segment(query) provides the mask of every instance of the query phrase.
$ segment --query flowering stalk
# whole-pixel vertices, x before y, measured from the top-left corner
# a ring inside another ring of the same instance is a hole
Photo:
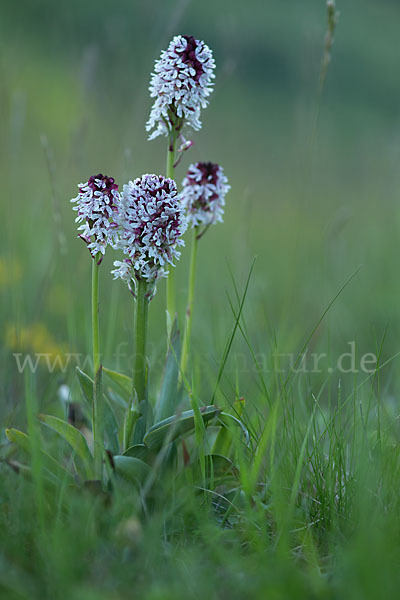
[[[208,103],[208,96],[212,93],[215,64],[211,50],[204,42],[188,35],[178,35],[172,39],[166,51],[161,52],[160,59],[156,61],[149,88],[151,97],[155,98],[146,127],[152,139],[160,135],[166,135],[169,139],[166,174],[168,178],[174,179],[174,171],[176,164],[176,143],[178,136],[182,138],[183,144],[179,152],[181,157],[182,152],[191,146],[191,142],[184,139],[182,135],[183,128],[187,126],[197,130],[201,128],[200,116],[202,108],[206,107]],[[174,275],[171,271],[167,283],[167,331],[169,337],[176,312],[176,284]]]
[[[168,275],[167,265],[174,267],[174,261],[180,258],[179,247],[185,244],[181,238],[187,227],[183,206],[177,193],[176,183],[171,179],[151,174],[146,174],[124,186],[118,213],[118,246],[124,253],[126,257],[123,261],[114,261],[114,278],[120,278],[125,281],[136,300],[135,333],[136,346],[133,370],[135,390],[131,410],[127,417],[124,438],[124,446],[129,443],[135,422],[141,417],[140,427],[135,432],[136,439],[141,437],[140,433],[146,424],[147,414],[147,387],[146,350],[148,311],[148,304],[155,292],[157,280]]]
[[[94,458],[94,464],[96,476],[101,480],[102,476],[102,467],[104,440],[104,412],[101,381],[100,354],[99,327],[99,262],[101,258],[100,252],[92,262],[92,342],[93,356],[94,376],[93,405],[92,409]]]
[[[79,192],[77,197],[70,200],[76,205],[72,208],[78,212],[75,221],[80,224],[78,228],[80,238],[85,242],[92,258],[92,345],[94,374],[92,420],[95,471],[97,479],[102,479],[102,468],[104,445],[104,411],[101,378],[101,361],[99,334],[99,268],[108,245],[114,247],[117,241],[115,216],[118,210],[120,199],[118,187],[113,178],[100,173],[89,178],[87,182],[79,185]]]
[[[172,330],[172,326],[175,318],[176,310],[176,284],[175,271],[171,270],[167,279],[166,285],[167,319],[167,334],[169,339]],[[172,130],[169,142],[167,154],[166,173],[167,178],[174,180],[175,170],[174,163],[175,165],[175,154],[176,140],[177,136],[175,130]]]
[[[134,364],[133,369],[133,376],[135,388],[139,405],[142,402],[147,400],[147,370],[146,351],[147,341],[148,319],[148,306],[149,302],[148,289],[148,285],[145,279],[139,279],[137,283],[136,311],[135,326],[135,334],[136,338]]]
[[[185,374],[188,359],[192,326],[192,320],[195,286],[195,278],[197,257],[198,241],[199,240],[198,233],[198,226],[192,228],[192,234],[191,253],[189,273],[188,290],[188,296],[186,312],[185,328],[182,348],[180,370],[180,377]]]
[[[192,227],[192,241],[188,288],[188,296],[184,336],[183,341],[180,367],[181,379],[185,372],[187,366],[192,326],[196,266],[198,242],[212,224],[223,221],[225,197],[230,188],[226,177],[221,166],[217,164],[200,162],[191,165],[182,183],[183,189],[181,196],[183,205],[186,211],[188,222]]]
[[[98,372],[100,365],[100,354],[99,331],[99,264],[96,256],[92,263],[92,341],[93,357],[94,375]]]

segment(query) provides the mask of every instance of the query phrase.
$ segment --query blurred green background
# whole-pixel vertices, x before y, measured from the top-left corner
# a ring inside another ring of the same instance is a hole
[[[310,344],[310,351],[328,352],[332,358],[348,350],[348,342],[355,340],[358,354],[375,351],[388,327],[382,354],[384,361],[397,353],[400,328],[398,260],[399,228],[400,80],[398,76],[400,4],[395,0],[337,0],[340,15],[331,62],[314,133],[319,73],[326,29],[325,0],[226,0],[197,2],[188,0],[69,0],[0,0],[0,151],[2,228],[0,242],[1,343],[3,424],[14,422],[23,386],[12,352],[90,352],[90,257],[77,237],[69,198],[76,196],[76,184],[101,171],[113,176],[121,184],[146,172],[164,173],[166,145],[164,138],[149,142],[144,128],[151,105],[147,89],[154,61],[175,33],[191,34],[204,40],[213,49],[217,65],[216,86],[208,108],[203,111],[203,129],[191,136],[195,143],[176,172],[180,182],[190,161],[209,160],[222,163],[232,186],[227,201],[225,224],[215,226],[201,242],[193,340],[194,353],[206,400],[234,320],[226,293],[236,301],[230,271],[242,292],[253,258],[257,256],[244,313],[253,350],[269,358],[275,346],[280,352],[298,352],[324,310],[350,275],[361,265],[361,269],[335,303]],[[111,254],[103,265],[101,322],[105,364],[115,366],[117,344],[124,344],[121,368],[129,369],[133,302],[123,283],[111,281]],[[247,346],[238,337],[224,383],[227,395],[235,384],[234,370],[241,360],[239,394],[251,395],[255,379]],[[165,353],[164,281],[151,307],[151,357],[154,363]],[[74,381],[73,368],[54,377],[39,368],[37,380],[41,397],[50,399],[60,383]],[[395,392],[396,361],[381,370],[388,397]],[[187,251],[178,265],[179,301],[184,311]],[[326,376],[326,372],[315,377],[317,383]],[[154,386],[159,373],[153,369]]]

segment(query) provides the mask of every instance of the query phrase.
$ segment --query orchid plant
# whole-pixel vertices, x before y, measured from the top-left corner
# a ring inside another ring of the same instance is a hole
[[[223,220],[225,197],[230,188],[221,166],[210,162],[198,162],[190,166],[179,191],[175,178],[175,172],[184,152],[193,144],[184,137],[188,129],[201,129],[200,113],[207,105],[213,86],[215,64],[212,53],[205,43],[191,36],[176,36],[156,62],[150,85],[150,96],[155,99],[146,127],[152,138],[167,136],[167,166],[165,175],[145,174],[130,181],[120,191],[114,179],[102,174],[91,176],[87,182],[78,186],[79,193],[72,201],[77,212],[78,235],[86,244],[92,258],[92,325],[93,377],[78,369],[78,376],[83,398],[83,410],[91,424],[91,434],[86,436],[72,423],[51,415],[41,415],[40,420],[66,440],[74,452],[73,469],[68,471],[68,477],[77,482],[94,480],[104,489],[121,477],[142,486],[154,479],[154,465],[177,456],[180,441],[184,459],[180,464],[190,464],[190,455],[183,439],[194,432],[203,431],[209,423],[220,429],[209,454],[214,462],[214,473],[235,474],[229,456],[229,434],[232,425],[238,425],[248,435],[241,421],[213,404],[202,404],[191,391],[187,376],[192,324],[197,250],[198,242],[212,225]],[[113,277],[126,283],[135,303],[134,329],[135,353],[131,373],[125,375],[102,366],[99,330],[99,270],[106,250],[120,253],[114,262]],[[149,307],[159,281],[167,279],[167,361],[160,393],[155,402],[150,402],[148,393],[151,370],[146,353]],[[178,316],[176,308],[174,272],[184,246],[183,237],[187,228],[192,229],[192,240],[186,315],[181,349]],[[11,428],[8,432],[9,439],[26,448],[28,436]],[[65,467],[46,454],[46,466],[55,477]],[[103,375],[107,375],[109,388],[104,390]],[[225,453],[222,457],[218,452],[222,447]]]

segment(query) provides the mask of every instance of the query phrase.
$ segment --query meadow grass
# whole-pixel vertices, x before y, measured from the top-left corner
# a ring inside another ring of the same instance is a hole
[[[162,172],[164,159],[161,149],[147,148],[142,128],[147,106],[145,84],[125,95],[127,84],[108,66],[104,68],[119,91],[111,98],[103,83],[83,78],[80,88],[74,72],[91,62],[81,32],[77,54],[71,42],[65,55],[45,56],[42,39],[36,44],[30,38],[17,49],[16,40],[4,33],[3,142],[1,160],[5,224],[1,244],[0,283],[2,297],[0,523],[0,596],[6,599],[367,598],[395,597],[399,585],[398,317],[396,143],[388,131],[394,123],[389,103],[379,105],[379,90],[395,97],[395,82],[389,85],[384,72],[392,74],[393,57],[388,43],[375,45],[377,53],[366,42],[359,24],[361,5],[342,8],[333,73],[329,73],[320,110],[316,145],[309,150],[325,15],[314,2],[294,7],[291,17],[278,1],[273,4],[268,43],[300,66],[310,54],[310,73],[302,81],[292,103],[287,99],[298,80],[289,77],[279,84],[279,69],[272,68],[279,85],[272,89],[239,66],[224,65],[222,81],[205,121],[213,133],[209,139],[200,133],[196,158],[207,152],[223,157],[231,184],[225,223],[200,240],[192,341],[185,384],[195,413],[195,432],[184,439],[191,463],[186,465],[182,446],[179,446],[179,469],[156,459],[143,487],[121,479],[111,493],[96,486],[72,486],[66,469],[51,481],[49,460],[71,467],[70,447],[37,420],[38,412],[65,418],[66,406],[59,398],[60,385],[69,385],[73,402],[82,402],[74,364],[50,373],[42,363],[35,373],[19,373],[12,352],[47,352],[52,357],[67,351],[91,355],[90,261],[75,238],[74,224],[67,198],[73,196],[75,183],[100,163],[123,179],[148,170],[156,162]],[[123,286],[110,282],[111,257],[105,258],[100,282],[102,351],[105,365],[129,374],[132,351],[132,301]],[[159,395],[165,365],[165,290],[162,284],[151,306],[148,354],[152,365],[149,395],[152,401]],[[252,43],[240,42],[246,66],[256,59],[268,19],[260,6],[255,15],[234,4],[243,29]],[[209,25],[199,5],[192,4],[179,25],[195,25],[215,38],[220,57],[230,47],[219,8],[214,25]],[[365,81],[343,58],[359,52],[371,68],[366,86],[381,109],[370,105],[370,94],[363,105],[354,87],[346,87],[350,71],[358,82]],[[223,435],[212,425],[206,429],[200,414],[200,405],[215,403],[241,420],[245,432],[238,425],[228,426]],[[185,311],[189,254],[187,251],[176,272],[176,302],[181,314]],[[123,35],[119,47],[110,33],[106,47],[120,59],[119,75],[130,66],[130,43]],[[144,81],[156,53],[151,46],[131,65],[137,78]],[[5,428],[17,427],[30,435],[29,453],[17,448],[5,436]],[[337,358],[354,346],[358,373],[337,370]],[[302,370],[302,353],[327,353],[317,369]],[[219,448],[232,458],[232,467],[210,459],[210,450],[218,440]],[[365,26],[372,37],[379,12],[369,1]],[[364,353],[374,353],[379,361],[367,374],[358,367]],[[154,44],[165,27],[166,13],[161,13],[151,32]],[[356,95],[343,103],[328,78]],[[384,20],[390,30],[396,8],[388,2]],[[150,26],[150,16],[144,6],[137,10],[144,22]],[[117,23],[123,29],[126,6],[121,6]],[[303,37],[298,23],[315,23]],[[92,13],[83,5],[79,13],[84,22]]]
[[[44,478],[43,459],[39,450],[39,425],[34,417],[38,399],[37,376],[26,375],[25,393],[30,437],[33,441],[32,473],[23,477],[22,457],[7,451],[9,464],[2,464],[2,565],[1,582],[4,598],[120,598],[141,596],[146,598],[209,597],[236,597],[373,598],[396,593],[398,550],[398,472],[397,425],[390,404],[380,384],[380,364],[375,372],[359,381],[343,381],[332,375],[313,382],[313,377],[303,373],[284,373],[272,370],[267,376],[256,367],[250,377],[258,380],[258,390],[235,407],[249,433],[249,444],[235,428],[232,432],[236,467],[234,473],[214,478],[214,466],[207,461],[208,448],[212,445],[213,428],[197,431],[193,440],[186,439],[191,456],[190,466],[180,471],[158,469],[148,489],[140,492],[128,482],[116,488],[111,499],[102,492],[72,488],[67,481],[57,486]],[[240,371],[225,372],[235,335],[243,337],[256,364],[257,358],[246,334],[246,322],[241,315],[243,297],[236,298],[233,289],[231,333],[228,337],[214,384],[224,382],[216,392],[216,403],[228,408],[240,394]],[[46,434],[48,450],[54,456],[68,456],[69,451],[52,436]],[[204,372],[193,388],[193,396],[203,398]],[[41,404],[54,407],[53,392],[41,397]]]

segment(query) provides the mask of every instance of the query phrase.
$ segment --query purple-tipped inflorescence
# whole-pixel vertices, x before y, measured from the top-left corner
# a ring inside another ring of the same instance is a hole
[[[78,185],[79,191],[79,195],[70,201],[76,204],[73,208],[78,214],[75,221],[82,224],[77,228],[80,232],[79,237],[84,240],[93,258],[94,258],[100,253],[104,255],[107,245],[115,247],[117,239],[116,224],[115,220],[118,209],[120,197],[118,190],[118,186],[115,182],[114,178],[106,176],[101,173],[90,177],[86,183]]]
[[[168,135],[173,127],[178,131],[186,123],[196,130],[201,129],[200,115],[201,109],[206,107],[208,97],[212,91],[215,63],[211,50],[204,42],[196,39],[192,36],[174,36],[167,50],[162,52],[160,59],[156,61],[149,88],[151,97],[156,99],[153,105],[146,127],[147,131],[151,131],[150,140],[160,135]]]
[[[174,259],[179,259],[180,255],[178,247],[184,245],[182,236],[187,227],[184,210],[179,198],[175,182],[171,179],[151,174],[147,174],[124,186],[118,216],[118,233],[119,239],[118,246],[128,257],[123,261],[115,261],[113,265],[117,268],[113,272],[115,278],[121,278],[129,283],[133,278],[146,280],[150,283],[154,283],[160,277],[168,275],[164,268],[169,264],[174,266]]]
[[[210,162],[199,162],[191,165],[182,183],[183,187],[181,195],[182,203],[185,209],[188,222],[193,227],[201,225],[207,226],[219,222],[223,222],[223,217],[225,202],[225,196],[229,190],[230,186],[221,166]]]

